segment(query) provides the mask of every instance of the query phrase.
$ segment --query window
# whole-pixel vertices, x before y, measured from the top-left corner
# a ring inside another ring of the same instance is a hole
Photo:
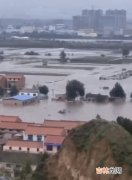
[[[21,151],[21,147],[19,147],[20,152]]]
[[[51,145],[47,145],[47,151],[52,151],[53,150],[53,146]]]
[[[9,147],[9,150],[12,150],[12,147]]]
[[[41,142],[42,140],[42,136],[41,135],[37,135],[37,141]]]
[[[28,139],[29,141],[33,141],[33,135],[28,135]]]
[[[37,148],[37,152],[39,152],[39,148]]]
[[[36,96],[36,94],[33,94],[33,96]]]

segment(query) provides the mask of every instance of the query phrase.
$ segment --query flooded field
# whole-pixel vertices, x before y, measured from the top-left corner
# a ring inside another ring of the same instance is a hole
[[[0,114],[11,115],[17,115],[21,117],[25,121],[43,122],[43,120],[47,118],[50,119],[85,120],[89,120],[96,117],[97,114],[99,114],[104,118],[110,120],[114,120],[120,115],[127,117],[132,119],[132,103],[130,100],[130,95],[132,91],[132,77],[128,77],[125,79],[120,80],[118,79],[103,80],[99,80],[100,77],[104,76],[106,77],[122,73],[124,68],[127,71],[132,69],[132,64],[107,65],[95,63],[94,64],[90,63],[84,64],[74,64],[74,67],[88,67],[88,70],[79,69],[65,68],[56,69],[56,66],[60,66],[60,64],[55,64],[52,62],[50,62],[50,66],[54,64],[54,68],[50,68],[42,67],[42,60],[45,56],[45,52],[52,52],[55,56],[53,57],[59,57],[60,49],[32,49],[33,50],[42,54],[38,57],[28,57],[23,55],[26,51],[30,51],[31,49],[13,49],[8,48],[4,49],[5,54],[5,60],[0,63],[0,72],[4,71],[9,72],[30,72],[34,73],[34,75],[30,75],[26,75],[26,87],[31,88],[35,84],[43,85],[46,84],[50,88],[49,96],[49,100],[42,101],[38,104],[22,107],[13,107],[3,106],[1,102],[0,107]],[[65,93],[65,88],[67,81],[73,79],[77,79],[84,83],[86,93],[96,93],[109,94],[110,89],[112,88],[117,81],[122,85],[127,95],[127,99],[125,103],[119,104],[111,104],[113,103],[103,104],[85,103],[68,104],[64,102],[55,102],[50,100],[56,93]],[[74,50],[75,56],[83,57],[86,55],[92,55],[104,53],[103,51],[92,51]],[[35,74],[39,72],[46,73],[59,73],[60,76],[35,75]],[[57,112],[62,109],[66,109],[66,114],[62,115]],[[104,85],[105,86],[109,87],[108,91],[103,89]],[[105,51],[108,55],[113,53],[110,51]],[[66,50],[71,54],[73,53],[73,50]],[[22,63],[21,65],[22,59],[23,57],[23,61],[28,61],[28,63]],[[69,64],[65,65],[71,67],[71,64]]]

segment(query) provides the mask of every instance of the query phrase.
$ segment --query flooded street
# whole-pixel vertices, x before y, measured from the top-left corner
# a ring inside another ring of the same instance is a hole
[[[88,67],[90,70],[83,70],[69,68],[65,69],[65,68],[56,69],[56,67],[52,68],[41,67],[42,65],[42,58],[44,57],[44,53],[48,51],[49,53],[50,51],[54,54],[53,58],[58,57],[60,50],[54,49],[34,49],[41,54],[39,58],[30,58],[23,55],[25,51],[29,51],[31,49],[11,49],[3,49],[5,53],[6,59],[2,62],[0,67],[0,71],[20,72],[31,72],[36,73],[40,72],[45,73],[57,73],[61,76],[33,75],[26,75],[26,88],[32,88],[33,85],[47,85],[50,91],[49,94],[49,100],[44,100],[37,104],[28,106],[20,107],[14,107],[4,106],[0,102],[0,114],[5,115],[17,115],[21,117],[25,121],[32,122],[42,122],[46,119],[53,119],[80,120],[84,120],[88,121],[96,117],[97,113],[103,118],[110,120],[115,120],[119,116],[124,116],[132,119],[132,103],[130,100],[130,95],[132,91],[132,77],[128,77],[127,79],[117,80],[99,80],[100,77],[103,76],[107,77],[113,75],[122,73],[123,68],[127,70],[132,70],[132,64],[121,64],[117,65],[99,64],[75,64],[74,67]],[[84,83],[86,93],[100,93],[108,96],[110,90],[116,82],[119,82],[123,87],[127,95],[127,99],[125,103],[119,104],[110,103],[106,104],[86,103],[87,102],[79,103],[80,102],[70,104],[65,102],[59,102],[51,101],[51,99],[55,94],[60,93],[64,93],[66,85],[69,80],[76,79]],[[75,56],[83,57],[87,54],[88,55],[94,55],[96,54],[100,55],[103,51],[97,51],[67,50],[70,54],[73,52],[77,55]],[[66,114],[59,114],[58,111],[66,108]],[[17,63],[22,61],[22,57],[24,58],[23,61],[30,60],[30,62],[24,63]],[[105,86],[109,87],[108,91],[103,89],[104,85]],[[69,63],[63,66],[74,66]],[[106,50],[107,54],[111,54],[111,52]],[[49,65],[54,65],[51,61]],[[56,64],[56,66],[60,66],[60,64]],[[67,76],[65,74],[66,72]]]

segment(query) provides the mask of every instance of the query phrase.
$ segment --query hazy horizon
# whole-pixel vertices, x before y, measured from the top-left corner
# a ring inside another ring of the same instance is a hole
[[[68,18],[68,19],[75,15],[81,14],[81,10],[84,9],[92,9],[90,8],[99,9],[104,9],[102,10],[109,9],[124,9],[128,11],[128,19],[132,18],[132,9],[130,0],[112,0],[108,2],[109,1],[103,0],[76,0],[78,1],[72,0],[45,0],[22,0],[24,1],[18,0],[0,0],[1,5],[0,6],[0,18],[6,18],[35,19],[45,19]]]

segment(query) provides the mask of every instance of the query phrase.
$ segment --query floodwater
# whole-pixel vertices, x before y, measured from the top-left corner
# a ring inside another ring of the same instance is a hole
[[[1,63],[0,71],[6,71],[17,72],[15,71],[23,72],[27,71],[28,72],[46,72],[51,73],[56,72],[61,74],[66,73],[70,75],[66,76],[60,76],[30,75],[26,75],[26,87],[30,88],[34,85],[38,84],[43,86],[44,84],[48,86],[50,90],[49,95],[49,100],[44,100],[37,104],[21,107],[14,107],[4,106],[0,102],[0,114],[5,115],[17,115],[21,117],[23,121],[34,122],[42,122],[46,119],[52,119],[79,120],[84,120],[88,121],[96,117],[97,113],[103,118],[109,120],[115,120],[119,116],[124,116],[132,119],[132,103],[130,100],[130,95],[132,91],[132,76],[126,79],[120,80],[99,80],[100,75],[105,77],[121,73],[123,68],[127,70],[132,70],[132,64],[109,65],[97,64],[85,64],[80,66],[88,67],[94,67],[90,70],[63,69],[49,68],[38,68],[34,65],[42,66],[42,62],[38,61],[32,62],[25,64],[21,64],[17,63],[25,51],[25,49],[12,49],[7,49],[3,49],[8,57],[5,61]],[[112,103],[105,104],[89,103],[84,102],[82,103],[76,102],[78,103],[73,103],[59,102],[51,101],[51,98],[54,97],[54,94],[61,93],[65,93],[65,87],[68,81],[68,80],[76,79],[84,83],[86,93],[99,93],[108,95],[110,90],[117,81],[122,85],[127,95],[127,99],[125,103],[116,104]],[[77,51],[73,51],[80,56],[85,56],[87,52],[94,55],[95,51]],[[59,114],[58,111],[66,108],[66,114]],[[43,53],[47,50],[39,49],[35,49],[35,51]],[[108,85],[109,90],[104,90],[103,87]],[[61,51],[48,49],[53,52],[57,53]],[[102,53],[97,51],[96,51],[96,53]],[[30,51],[27,48],[26,51]],[[73,66],[79,66],[78,64]]]
[[[51,100],[47,101],[42,101],[39,103],[34,105],[22,107],[10,107],[4,106],[0,103],[0,114],[5,115],[17,115],[21,117],[23,121],[34,122],[43,122],[45,118],[46,119],[50,119],[55,120],[59,119],[64,120],[83,120],[88,121],[96,117],[97,113],[98,114],[103,118],[111,121],[112,120],[116,120],[117,116],[122,116],[127,117],[132,119],[132,102],[130,102],[119,104],[107,103],[109,104],[103,104],[85,103],[87,102],[79,103],[80,102],[69,104],[70,103],[50,101]],[[66,114],[59,114],[58,111],[64,109],[66,109]]]

